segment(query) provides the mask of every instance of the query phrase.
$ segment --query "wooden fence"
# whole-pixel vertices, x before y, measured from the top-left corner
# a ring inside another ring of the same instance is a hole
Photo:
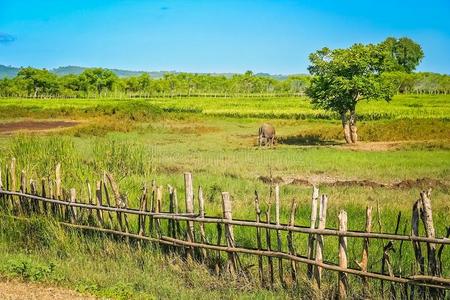
[[[353,275],[360,279],[364,297],[371,295],[369,280],[380,280],[381,295],[393,298],[424,298],[443,299],[449,296],[450,279],[442,277],[444,265],[442,258],[445,245],[449,245],[450,226],[445,237],[441,238],[435,236],[430,198],[430,191],[423,191],[413,206],[410,235],[398,234],[399,220],[394,234],[372,232],[372,208],[367,206],[365,231],[347,230],[347,211],[341,210],[338,217],[339,225],[336,229],[326,228],[328,196],[319,194],[319,190],[314,187],[311,198],[310,226],[299,226],[295,224],[298,203],[293,200],[290,207],[290,216],[288,224],[280,223],[280,190],[278,185],[274,186],[275,221],[271,220],[270,207],[264,213],[260,207],[260,198],[255,191],[255,220],[242,220],[233,218],[232,201],[229,192],[222,192],[223,217],[211,217],[206,215],[204,194],[200,186],[197,193],[198,211],[194,210],[194,186],[191,173],[184,173],[185,212],[180,212],[176,188],[168,186],[168,211],[163,211],[163,188],[153,181],[150,189],[144,185],[138,207],[129,207],[127,198],[121,193],[113,176],[105,171],[100,181],[96,182],[95,189],[86,181],[87,200],[78,199],[75,188],[65,189],[61,179],[61,166],[57,165],[53,179],[44,178],[39,182],[32,179],[27,181],[24,170],[17,181],[15,158],[2,174],[0,169],[0,209],[4,215],[23,218],[35,215],[53,219],[64,226],[84,230],[95,231],[123,237],[124,241],[141,247],[144,241],[160,245],[169,251],[178,251],[188,259],[193,259],[207,264],[219,271],[226,271],[237,276],[250,276],[257,273],[244,266],[240,256],[247,255],[255,258],[257,271],[261,283],[264,287],[273,288],[277,285],[286,288],[295,288],[302,278],[307,278],[320,296],[321,287],[325,270],[337,272],[336,295],[343,300],[352,291],[348,276]],[[399,243],[400,256],[405,242],[411,242],[414,250],[414,274],[406,275],[393,269],[390,256],[395,242]],[[374,239],[382,241],[383,249],[380,272],[373,271],[369,265],[369,242]],[[347,248],[349,238],[361,239],[362,251],[355,268],[350,267],[350,260]],[[338,241],[336,252],[338,263],[324,261],[325,237],[335,237]],[[254,244],[243,243],[239,246],[234,231],[240,228],[253,228],[255,240]],[[306,255],[302,255],[296,251],[295,235],[307,235]],[[419,236],[419,224],[423,223],[426,236]],[[220,253],[227,253],[225,258]]]

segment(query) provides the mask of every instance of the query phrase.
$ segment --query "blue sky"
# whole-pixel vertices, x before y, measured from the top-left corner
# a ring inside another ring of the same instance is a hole
[[[51,68],[66,65],[95,66],[136,70],[172,70],[194,72],[242,72],[248,70],[278,74],[307,73],[308,54],[324,46],[332,48],[348,46],[355,42],[376,43],[388,36],[408,36],[420,43],[425,51],[425,58],[418,69],[450,74],[450,0],[408,1],[320,0],[288,1],[245,0],[175,1],[166,0],[144,1],[101,1],[97,0],[31,1],[0,0],[0,64]]]

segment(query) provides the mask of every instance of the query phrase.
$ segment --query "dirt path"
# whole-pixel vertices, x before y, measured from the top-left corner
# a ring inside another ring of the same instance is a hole
[[[58,129],[71,127],[75,126],[79,124],[79,122],[71,121],[65,121],[57,120],[59,121],[49,120],[25,120],[21,121],[15,122],[0,123],[0,134],[9,134],[18,131],[45,131],[54,129]]]
[[[48,300],[52,299],[59,300],[85,300],[98,299],[91,296],[86,296],[82,295],[70,290],[62,288],[48,286],[44,284],[31,283],[27,283],[14,280],[10,281],[6,281],[2,280],[0,283],[0,299],[11,300],[35,300],[39,299]]]

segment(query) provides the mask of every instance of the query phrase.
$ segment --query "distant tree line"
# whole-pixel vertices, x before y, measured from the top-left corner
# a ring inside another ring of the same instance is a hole
[[[128,97],[174,96],[217,95],[221,96],[240,94],[244,95],[267,94],[302,94],[308,85],[311,78],[307,75],[296,75],[290,76],[283,80],[278,80],[270,77],[254,75],[251,71],[241,74],[237,74],[230,77],[204,74],[182,73],[169,73],[158,79],[153,79],[146,73],[136,76],[120,78],[110,70],[99,68],[93,68],[87,69],[79,75],[72,75],[58,76],[45,69],[28,68],[21,68],[16,77],[12,78],[5,78],[0,80],[0,96],[5,97]]]
[[[242,95],[303,95],[311,80],[310,75],[297,75],[289,76],[285,79],[280,80],[269,77],[256,75],[249,71],[243,74],[237,74],[230,77],[204,74],[182,73],[169,73],[158,79],[151,78],[148,74],[130,77],[119,77],[110,70],[99,68],[93,68],[87,69],[79,75],[72,75],[58,76],[45,69],[28,68],[21,68],[16,77],[12,78],[5,78],[0,80],[0,97],[71,97],[75,98],[92,97],[164,97],[207,95],[225,96]],[[436,73],[409,73],[401,71],[385,73],[385,76],[395,84],[398,93],[439,94],[450,94],[450,76]]]

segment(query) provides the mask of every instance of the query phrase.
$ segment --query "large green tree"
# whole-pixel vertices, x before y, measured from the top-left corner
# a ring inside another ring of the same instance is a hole
[[[309,55],[311,63],[308,69],[312,76],[310,84],[307,90],[307,94],[311,99],[312,104],[317,107],[336,112],[340,115],[342,122],[344,137],[347,143],[356,143],[358,139],[356,121],[356,107],[359,102],[365,100],[381,100],[390,101],[395,92],[397,87],[385,74],[391,71],[404,70],[402,65],[407,65],[409,69],[414,69],[419,61],[415,60],[415,64],[411,61],[405,64],[404,60],[397,61],[397,57],[392,56],[392,48],[387,46],[387,41],[377,44],[355,44],[348,48],[331,50],[325,47]]]
[[[95,91],[99,96],[103,92],[107,92],[112,90],[114,85],[119,81],[117,75],[110,70],[106,69],[98,68],[90,68],[82,72],[79,76],[79,80],[81,89],[87,92],[91,91]]]
[[[41,94],[43,95],[52,94],[58,94],[59,86],[57,80],[57,76],[45,69],[37,69],[28,67],[26,68],[21,68],[17,75],[18,82],[23,85],[26,90],[27,90],[28,96],[36,97]]]
[[[382,50],[385,51],[386,58],[386,66],[385,70],[390,71],[402,71],[408,73],[414,71],[417,66],[421,61],[423,59],[424,55],[423,51],[420,45],[416,43],[410,38],[404,37],[397,39],[398,38],[389,37],[379,45]]]

